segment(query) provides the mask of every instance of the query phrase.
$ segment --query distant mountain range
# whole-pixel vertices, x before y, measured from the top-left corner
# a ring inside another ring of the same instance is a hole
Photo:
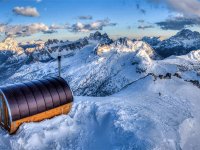
[[[183,30],[176,35],[164,41],[160,41],[158,37],[153,37],[151,38],[145,37],[141,40],[134,41],[127,38],[120,38],[116,40],[110,39],[107,34],[102,34],[98,32],[93,33],[89,36],[75,41],[61,41],[56,39],[45,42],[40,40],[38,41],[26,43],[13,44],[15,47],[9,50],[11,56],[8,56],[8,58],[0,67],[0,71],[2,72],[2,76],[0,76],[0,83],[4,84],[41,78],[46,76],[57,75],[57,64],[56,59],[58,55],[63,55],[62,66],[62,75],[71,85],[75,94],[78,95],[103,96],[113,94],[129,84],[149,74],[154,74],[156,77],[161,76],[165,77],[166,73],[174,74],[187,71],[192,68],[195,72],[199,70],[199,66],[196,66],[199,53],[195,51],[185,56],[184,55],[183,63],[178,63],[181,57],[172,56],[168,59],[161,59],[172,54],[181,55],[192,50],[192,43],[197,43],[194,47],[196,50],[198,47],[197,42],[199,33],[188,30]],[[174,41],[182,45],[183,50],[178,48]],[[5,55],[5,51],[1,47],[3,55]],[[169,45],[166,43],[174,43],[174,45]],[[187,60],[191,61],[193,65],[191,66],[190,62],[186,61]],[[188,80],[192,80],[191,76],[189,76]],[[162,50],[162,46],[167,48]],[[176,49],[172,50],[174,46]]]
[[[76,78],[72,77],[74,72],[73,70],[69,71],[70,66],[74,66],[68,62],[66,62],[63,72],[66,79],[74,78],[73,79],[71,83],[77,95],[96,95],[108,92],[109,94],[119,90],[121,88],[133,80],[138,79],[142,74],[151,73],[157,74],[154,69],[159,66],[165,70],[167,70],[172,67],[166,67],[165,59],[162,62],[162,59],[170,56],[170,61],[174,57],[173,55],[185,55],[191,51],[200,49],[200,33],[187,30],[182,30],[174,36],[162,41],[157,37],[145,37],[140,40],[131,40],[127,38],[120,38],[116,40],[110,39],[108,35],[97,32],[91,34],[87,37],[85,37],[76,41],[64,41],[55,39],[45,42],[41,40],[23,43],[17,43],[14,39],[9,38],[0,43],[0,70],[1,74],[0,79],[0,83],[6,83],[32,79],[42,77],[56,73],[57,65],[49,69],[43,68],[42,71],[38,65],[45,66],[51,64],[51,63],[56,64],[55,60],[59,54],[68,60],[69,59],[76,64],[81,64],[76,68],[82,67],[80,72],[82,77],[80,77],[78,72],[74,73],[79,77]],[[134,68],[136,74],[132,72],[131,81],[129,77],[124,77],[123,70],[129,70],[130,66]],[[194,52],[187,55],[187,59],[193,59],[198,60],[199,52]],[[88,76],[88,79],[95,76],[98,81],[84,81],[78,82],[79,78],[84,78]],[[179,63],[179,66],[183,66],[182,71],[190,65],[187,61],[186,66]],[[116,80],[122,80],[123,77],[123,82],[121,81],[120,85],[114,85]],[[86,90],[87,87],[94,87],[94,86],[102,89],[100,90],[96,88],[95,89]],[[195,62],[197,74],[200,74],[198,67]],[[157,69],[156,72],[159,71],[163,72],[163,70]],[[97,62],[98,66],[92,65]],[[88,69],[84,67],[88,65]],[[84,74],[85,70],[88,74]],[[109,85],[113,87],[109,89]],[[75,70],[78,69],[71,67]],[[99,90],[98,94],[95,93]],[[167,66],[170,66],[168,62]],[[49,70],[46,72],[43,70]]]
[[[120,38],[115,41],[110,38],[106,33],[102,34],[98,31],[90,34],[88,37],[71,42],[72,41],[64,41],[55,39],[45,42],[41,40],[23,43],[17,43],[14,39],[10,38],[5,39],[0,45],[0,63],[6,62],[8,58],[16,60],[16,56],[20,56],[24,53],[29,59],[25,58],[25,63],[29,63],[33,61],[37,61],[46,62],[52,60],[53,55],[58,55],[58,53],[64,53],[64,55],[70,54],[74,51],[82,48],[92,42],[100,43],[98,44],[102,45],[115,43],[117,44],[125,45],[130,42],[128,38]],[[168,57],[172,55],[183,55],[189,53],[190,51],[200,49],[200,33],[196,32],[186,29],[184,29],[173,36],[165,40],[161,41],[159,37],[144,37],[140,40],[147,43],[155,50],[157,54],[164,58]],[[133,42],[136,41],[134,38]]]
[[[165,58],[170,56],[173,55],[184,55],[188,53],[193,50],[197,50],[200,49],[200,33],[195,31],[194,32],[188,29],[185,29],[179,32],[175,35],[165,40],[161,41],[160,41],[158,37],[148,38],[143,38],[142,40],[150,44],[155,50],[159,55]]]

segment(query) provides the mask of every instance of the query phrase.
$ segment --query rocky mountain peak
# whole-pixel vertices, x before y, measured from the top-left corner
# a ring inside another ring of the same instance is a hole
[[[151,45],[151,46],[155,46],[161,42],[160,37],[148,37],[146,36],[141,39],[141,40]]]
[[[12,38],[10,37],[7,38],[0,43],[0,51],[11,51],[16,54],[22,54],[24,52],[23,49],[24,48],[19,47],[18,42]]]
[[[172,37],[174,38],[178,38],[176,37],[180,38],[193,39],[199,38],[200,40],[200,33],[195,31],[192,31],[188,29],[184,29],[179,32],[174,36]]]
[[[96,33],[91,33],[89,36],[88,40],[92,40],[100,42],[102,44],[109,44],[113,42],[113,40],[109,38],[109,35],[108,37],[107,33],[102,34],[98,31],[94,32]]]
[[[116,46],[119,45],[127,47],[130,47],[128,48],[132,47],[134,42],[131,40],[125,37],[117,39],[114,43]]]
[[[188,53],[193,50],[196,50],[200,48],[200,33],[195,31],[192,31],[188,29],[183,29],[175,35],[165,40],[161,41],[158,45],[154,46],[154,48],[158,53],[159,54],[163,57],[168,57],[172,55],[184,55]]]
[[[59,43],[59,40],[57,39],[48,39],[48,40],[46,43],[45,41],[45,45],[55,44]]]

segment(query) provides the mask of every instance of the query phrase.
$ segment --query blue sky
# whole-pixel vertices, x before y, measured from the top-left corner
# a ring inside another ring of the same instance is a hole
[[[24,30],[31,24],[39,23],[43,25],[44,29],[35,30],[32,32],[24,35],[18,34],[16,38],[20,41],[38,39],[44,39],[53,38],[74,40],[87,35],[92,32],[99,30],[103,33],[104,32],[108,33],[112,38],[116,38],[124,36],[131,38],[139,38],[143,36],[161,36],[165,38],[174,34],[184,28],[188,28],[199,31],[198,15],[197,17],[194,11],[189,15],[185,13],[187,8],[176,8],[178,1],[172,2],[168,2],[168,0],[163,0],[165,3],[159,3],[155,0],[0,0],[0,24],[5,24],[11,28],[13,29],[16,25],[27,26],[17,29],[20,30]],[[34,8],[37,14],[33,14],[33,16],[29,13],[28,8]],[[168,24],[170,19],[174,21],[172,27]],[[59,26],[59,28],[50,28],[50,25]],[[185,23],[185,26],[176,25],[181,22]],[[96,21],[99,24],[93,28],[91,24],[95,25]],[[48,34],[43,34],[50,30],[53,32]],[[90,19],[83,18],[83,16],[90,16]],[[180,22],[175,22],[177,16]],[[16,29],[10,34],[16,34]],[[200,2],[197,0],[190,0],[198,3]],[[182,0],[187,4],[188,1]],[[192,20],[195,15],[196,19]],[[81,15],[83,19],[79,19]]]

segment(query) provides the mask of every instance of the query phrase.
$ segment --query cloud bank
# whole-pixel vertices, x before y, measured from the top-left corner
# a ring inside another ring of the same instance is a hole
[[[144,29],[154,28],[154,26],[152,25],[140,25],[139,24],[138,29],[146,30]]]
[[[165,30],[180,30],[188,27],[199,26],[200,24],[200,18],[194,18],[178,17],[175,17],[167,19],[164,21],[159,22],[155,23],[162,29]]]
[[[103,20],[98,20],[90,23],[86,23],[76,22],[78,23],[71,25],[73,26],[68,27],[69,31],[74,32],[87,32],[99,30],[103,30],[104,27],[111,26],[116,26],[116,23],[110,23],[110,20],[109,19],[105,19]]]
[[[78,19],[83,20],[92,20],[94,18],[92,16],[88,15],[86,16],[78,16]]]
[[[105,19],[103,20],[99,20],[89,23],[84,23],[78,22],[74,24],[71,25],[67,24],[61,25],[53,24],[48,26],[43,23],[34,23],[26,25],[12,25],[8,24],[0,23],[0,33],[2,33],[6,35],[7,36],[21,37],[22,36],[30,36],[33,34],[41,32],[44,34],[52,34],[57,32],[57,30],[63,29],[68,31],[71,32],[77,33],[80,32],[88,32],[92,31],[103,30],[103,28],[110,26],[116,26],[116,23],[111,23],[109,19]]]
[[[196,0],[148,0],[148,1],[158,4],[163,3],[167,5],[169,9],[173,10],[177,12],[183,13],[185,16],[190,17],[200,17],[200,1]]]
[[[17,15],[25,16],[28,17],[38,17],[40,15],[36,8],[32,7],[14,7],[13,10],[13,12]]]
[[[42,23],[32,23],[34,24],[24,25],[12,25],[4,24],[0,24],[0,33],[5,33],[6,36],[29,36],[36,33],[41,32],[45,32],[49,30],[49,27],[46,25]]]

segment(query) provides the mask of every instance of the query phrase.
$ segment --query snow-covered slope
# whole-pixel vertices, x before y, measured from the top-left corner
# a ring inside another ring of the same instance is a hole
[[[62,62],[62,75],[70,84],[73,90],[76,95],[86,95],[95,96],[99,95],[103,96],[112,94],[120,90],[128,84],[140,78],[145,76],[147,71],[150,67],[152,62],[156,55],[154,51],[146,43],[142,42],[135,42],[129,41],[129,45],[119,44],[117,40],[115,43],[106,45],[97,45],[92,43],[86,46],[78,51],[73,51],[73,55],[67,55],[63,57]],[[18,70],[14,75],[9,78],[4,83],[20,82],[25,80],[29,80],[36,79],[51,75],[56,75],[57,71],[57,60],[48,63],[44,63],[38,62],[33,64],[25,65]]]
[[[12,38],[9,37],[4,40],[4,41],[0,43],[0,77],[0,81],[3,80],[4,80],[10,76],[15,73],[15,71],[19,69],[19,68],[25,64],[28,59],[28,58],[23,49],[23,48],[18,45],[17,41],[16,41]]]
[[[3,41],[0,44],[0,62],[1,64],[5,62],[9,59],[9,61],[13,61],[11,60],[15,61],[15,60],[20,58],[23,54],[24,52],[23,48],[19,47],[18,43],[12,38],[9,37],[7,38]]]
[[[190,51],[200,49],[200,33],[195,31],[194,32],[188,29],[185,29],[179,32],[174,36],[173,36],[168,39],[162,41],[158,44],[155,46],[156,45],[152,45],[161,56],[166,57],[173,55],[184,55],[190,52]]]
[[[141,40],[147,43],[153,47],[156,46],[161,42],[160,37],[148,37],[146,36],[141,39]]]
[[[75,101],[72,110],[69,115],[65,115],[41,122],[42,123],[31,123],[23,125],[15,136],[8,136],[4,131],[0,130],[0,149],[15,149],[13,150],[24,149],[74,149],[81,150],[124,149],[128,150],[137,149],[161,149],[170,150],[181,149],[185,150],[192,149],[200,149],[199,141],[200,131],[199,133],[200,118],[199,99],[200,93],[198,88],[178,78],[174,77],[170,80],[163,80],[159,79],[155,80],[153,77],[149,76],[132,84],[120,92],[108,97],[75,97]]]
[[[161,78],[165,76],[166,74],[170,74],[170,76],[178,76],[178,77],[183,79],[186,81],[194,83],[196,86],[200,87],[199,85],[200,79],[200,60],[199,62],[200,54],[200,50],[195,50],[197,51],[191,51],[189,54],[180,56],[172,56],[166,59],[162,60],[155,61],[154,64],[153,64],[150,72],[154,73],[157,76],[161,75],[160,76]]]
[[[96,42],[90,42],[85,46],[77,50],[71,51],[69,55],[63,56],[62,61],[62,75],[70,84],[75,94],[76,95],[80,95],[101,96],[110,95],[119,91],[131,83],[150,74],[154,75],[159,78],[169,78],[172,76],[177,76],[189,82],[192,82],[198,86],[199,86],[200,62],[198,61],[199,55],[199,50],[195,51],[183,56],[172,56],[166,59],[162,60],[157,59],[159,57],[151,47],[147,44],[143,42],[139,41],[133,42],[127,39],[120,39],[110,44],[96,44]],[[2,84],[12,83],[41,78],[47,76],[52,76],[57,75],[57,60],[52,60],[52,61],[45,63],[38,62],[22,66],[16,73],[6,80],[3,81]],[[65,49],[63,54],[66,54]]]

